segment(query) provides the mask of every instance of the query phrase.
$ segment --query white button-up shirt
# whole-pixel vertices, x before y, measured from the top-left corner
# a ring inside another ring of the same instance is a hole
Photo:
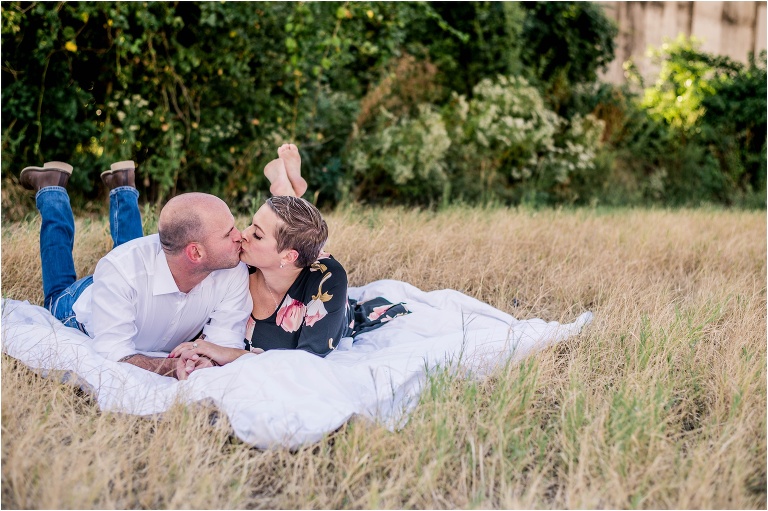
[[[241,262],[236,268],[213,271],[188,293],[182,293],[175,283],[157,233],[128,242],[115,248],[99,261],[95,269],[93,284],[84,291],[72,307],[78,321],[83,324],[94,341],[94,349],[106,358],[115,361],[134,353],[168,352],[182,342],[190,340],[202,330],[210,341],[225,347],[243,348],[246,322],[252,309],[252,300],[249,292],[247,267]]]

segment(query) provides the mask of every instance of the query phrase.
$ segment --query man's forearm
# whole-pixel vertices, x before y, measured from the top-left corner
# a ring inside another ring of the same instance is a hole
[[[176,360],[174,359],[149,357],[141,354],[135,354],[120,360],[122,361],[152,372],[165,376],[177,378],[175,371],[176,365]]]

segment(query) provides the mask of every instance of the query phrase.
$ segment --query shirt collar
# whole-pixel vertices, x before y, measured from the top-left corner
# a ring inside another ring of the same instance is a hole
[[[180,291],[170,270],[165,253],[161,248],[155,262],[155,269],[153,291],[153,296],[175,293],[190,295],[195,295],[199,294],[206,283],[213,279],[214,271],[207,275],[203,281],[199,283],[186,294]]]
[[[155,265],[155,269],[153,281],[153,295],[155,296],[173,293],[179,293],[180,291],[173,277],[166,258],[165,252],[160,248],[159,252],[156,258]]]

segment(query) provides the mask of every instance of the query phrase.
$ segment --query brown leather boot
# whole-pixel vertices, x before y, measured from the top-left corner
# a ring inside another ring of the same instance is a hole
[[[69,177],[72,173],[74,167],[64,162],[52,161],[46,163],[41,167],[32,166],[26,167],[20,173],[19,180],[23,187],[30,190],[38,191],[42,188],[50,186],[57,186],[66,187]]]
[[[100,175],[102,182],[106,185],[109,190],[119,187],[126,186],[135,187],[135,163],[130,160],[113,163],[110,168],[111,169],[104,172]]]

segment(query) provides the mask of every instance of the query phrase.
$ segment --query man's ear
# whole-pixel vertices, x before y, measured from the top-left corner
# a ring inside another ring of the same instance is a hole
[[[194,263],[198,263],[202,259],[204,255],[204,251],[203,247],[196,243],[189,243],[185,248],[185,254],[189,261]]]

